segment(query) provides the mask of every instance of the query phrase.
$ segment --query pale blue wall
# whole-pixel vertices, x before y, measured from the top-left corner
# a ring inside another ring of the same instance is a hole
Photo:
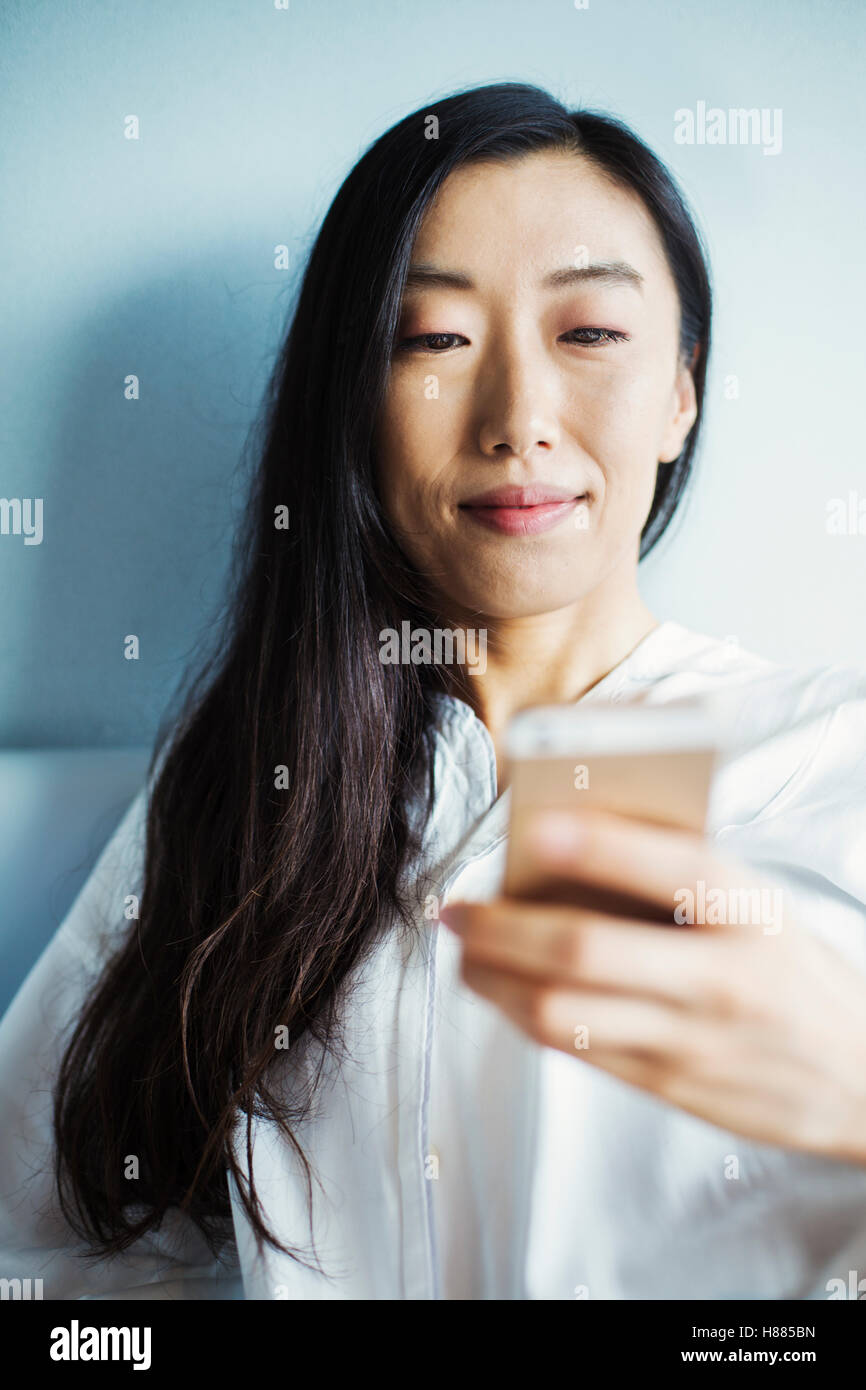
[[[736,0],[716,4],[594,0],[581,12],[568,0],[442,0],[434,4],[292,0],[286,13],[265,0],[62,4],[5,2],[0,47],[0,295],[5,365],[0,380],[0,495],[44,498],[44,542],[26,548],[21,537],[0,536],[0,745],[146,745],[187,652],[218,594],[233,518],[233,474],[290,302],[292,274],[273,269],[273,245],[287,242],[297,266],[343,174],[373,138],[407,111],[458,86],[505,78],[538,82],[568,101],[611,109],[633,125],[678,172],[706,227],[715,265],[719,317],[707,447],[693,505],[647,568],[646,592],[656,611],[789,660],[866,659],[866,537],[828,537],[823,529],[827,498],[866,485],[863,440],[864,350],[863,7],[858,3]],[[673,140],[675,110],[698,103],[783,109],[783,150],[768,158],[756,147],[679,146]],[[129,371],[141,376],[142,400],[124,402],[121,383]],[[142,639],[141,661],[124,661],[121,639],[132,631]],[[123,139],[123,119],[132,112],[141,119],[140,141]],[[739,377],[740,398],[726,401],[721,384],[727,373]]]

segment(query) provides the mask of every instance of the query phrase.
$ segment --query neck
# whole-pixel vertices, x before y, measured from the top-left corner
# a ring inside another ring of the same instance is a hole
[[[519,618],[462,618],[461,625],[486,629],[486,666],[475,674],[455,669],[450,682],[450,692],[465,701],[488,728],[497,751],[497,769],[501,788],[504,764],[500,749],[505,725],[514,713],[531,704],[576,701],[623,660],[659,623],[641,599],[635,581],[631,585],[603,593],[597,590],[563,609]]]

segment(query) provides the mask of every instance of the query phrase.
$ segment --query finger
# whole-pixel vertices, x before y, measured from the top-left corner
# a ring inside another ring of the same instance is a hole
[[[730,862],[701,835],[595,810],[540,812],[527,827],[527,838],[538,866],[562,878],[643,899],[673,914],[696,890],[699,881],[704,883],[704,897],[710,892],[728,894],[733,890],[760,888],[765,881],[749,872],[749,883],[742,885],[743,865]]]
[[[492,903],[450,903],[439,916],[460,936],[465,957],[477,963],[507,969],[532,981],[579,986],[605,992],[637,995],[662,1000],[699,1012],[731,1014],[730,980],[748,980],[755,972],[743,938],[713,933],[701,928],[685,931],[647,925],[573,909],[501,898]],[[748,937],[749,947],[773,943],[777,938]]]
[[[570,1052],[610,1071],[625,1060],[635,1064],[631,1075],[649,1076],[648,1067],[667,1069],[694,1050],[705,1051],[718,1043],[718,1029],[695,1021],[673,1006],[657,1001],[555,988],[464,958],[460,972],[466,984],[498,1007],[521,1029],[539,1043]]]
[[[539,1043],[576,1056],[674,1106],[732,1132],[773,1143],[800,1128],[801,1146],[826,1155],[828,1127],[812,1119],[804,1125],[802,1102],[791,1097],[792,1058],[777,1054],[771,1043],[758,1050],[746,1072],[732,1049],[729,1029],[723,1023],[627,999],[556,990],[510,977],[509,973],[468,963],[464,975],[467,984],[505,1013],[515,1025]]]
[[[677,1058],[641,1056],[635,1052],[596,1049],[595,1057],[587,1055],[587,1060],[620,1079],[655,1095],[665,1102],[721,1128],[758,1141],[780,1144],[782,1135],[790,1136],[802,1121],[802,1108],[785,1101],[785,1092],[780,1088],[768,1097],[765,1083],[751,1085],[740,1075],[731,1074],[721,1061],[713,1068],[709,1066],[687,1067]],[[823,1133],[807,1129],[805,1141],[801,1136],[797,1146],[826,1155],[829,1148]],[[724,1042],[720,1039],[715,1052],[717,1058],[724,1058]]]

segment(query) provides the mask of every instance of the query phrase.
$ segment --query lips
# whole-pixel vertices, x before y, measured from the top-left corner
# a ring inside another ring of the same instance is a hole
[[[526,486],[502,486],[478,495],[460,504],[460,509],[468,519],[488,528],[510,535],[536,534],[553,528],[574,512],[578,505],[587,501],[587,494],[545,484],[534,484]]]
[[[530,507],[556,502],[574,501],[579,494],[572,489],[543,484],[533,484],[524,486],[505,485],[492,489],[467,500],[460,505],[467,507]]]

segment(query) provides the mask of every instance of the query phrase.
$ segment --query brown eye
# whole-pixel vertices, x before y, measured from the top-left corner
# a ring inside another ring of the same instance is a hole
[[[628,340],[629,335],[621,331],[595,327],[581,327],[572,329],[563,335],[564,340],[578,343],[580,345],[594,346]]]
[[[461,340],[465,342],[461,335],[450,333],[430,333],[406,339],[397,345],[401,348],[419,347],[425,350],[436,352],[448,350]]]

